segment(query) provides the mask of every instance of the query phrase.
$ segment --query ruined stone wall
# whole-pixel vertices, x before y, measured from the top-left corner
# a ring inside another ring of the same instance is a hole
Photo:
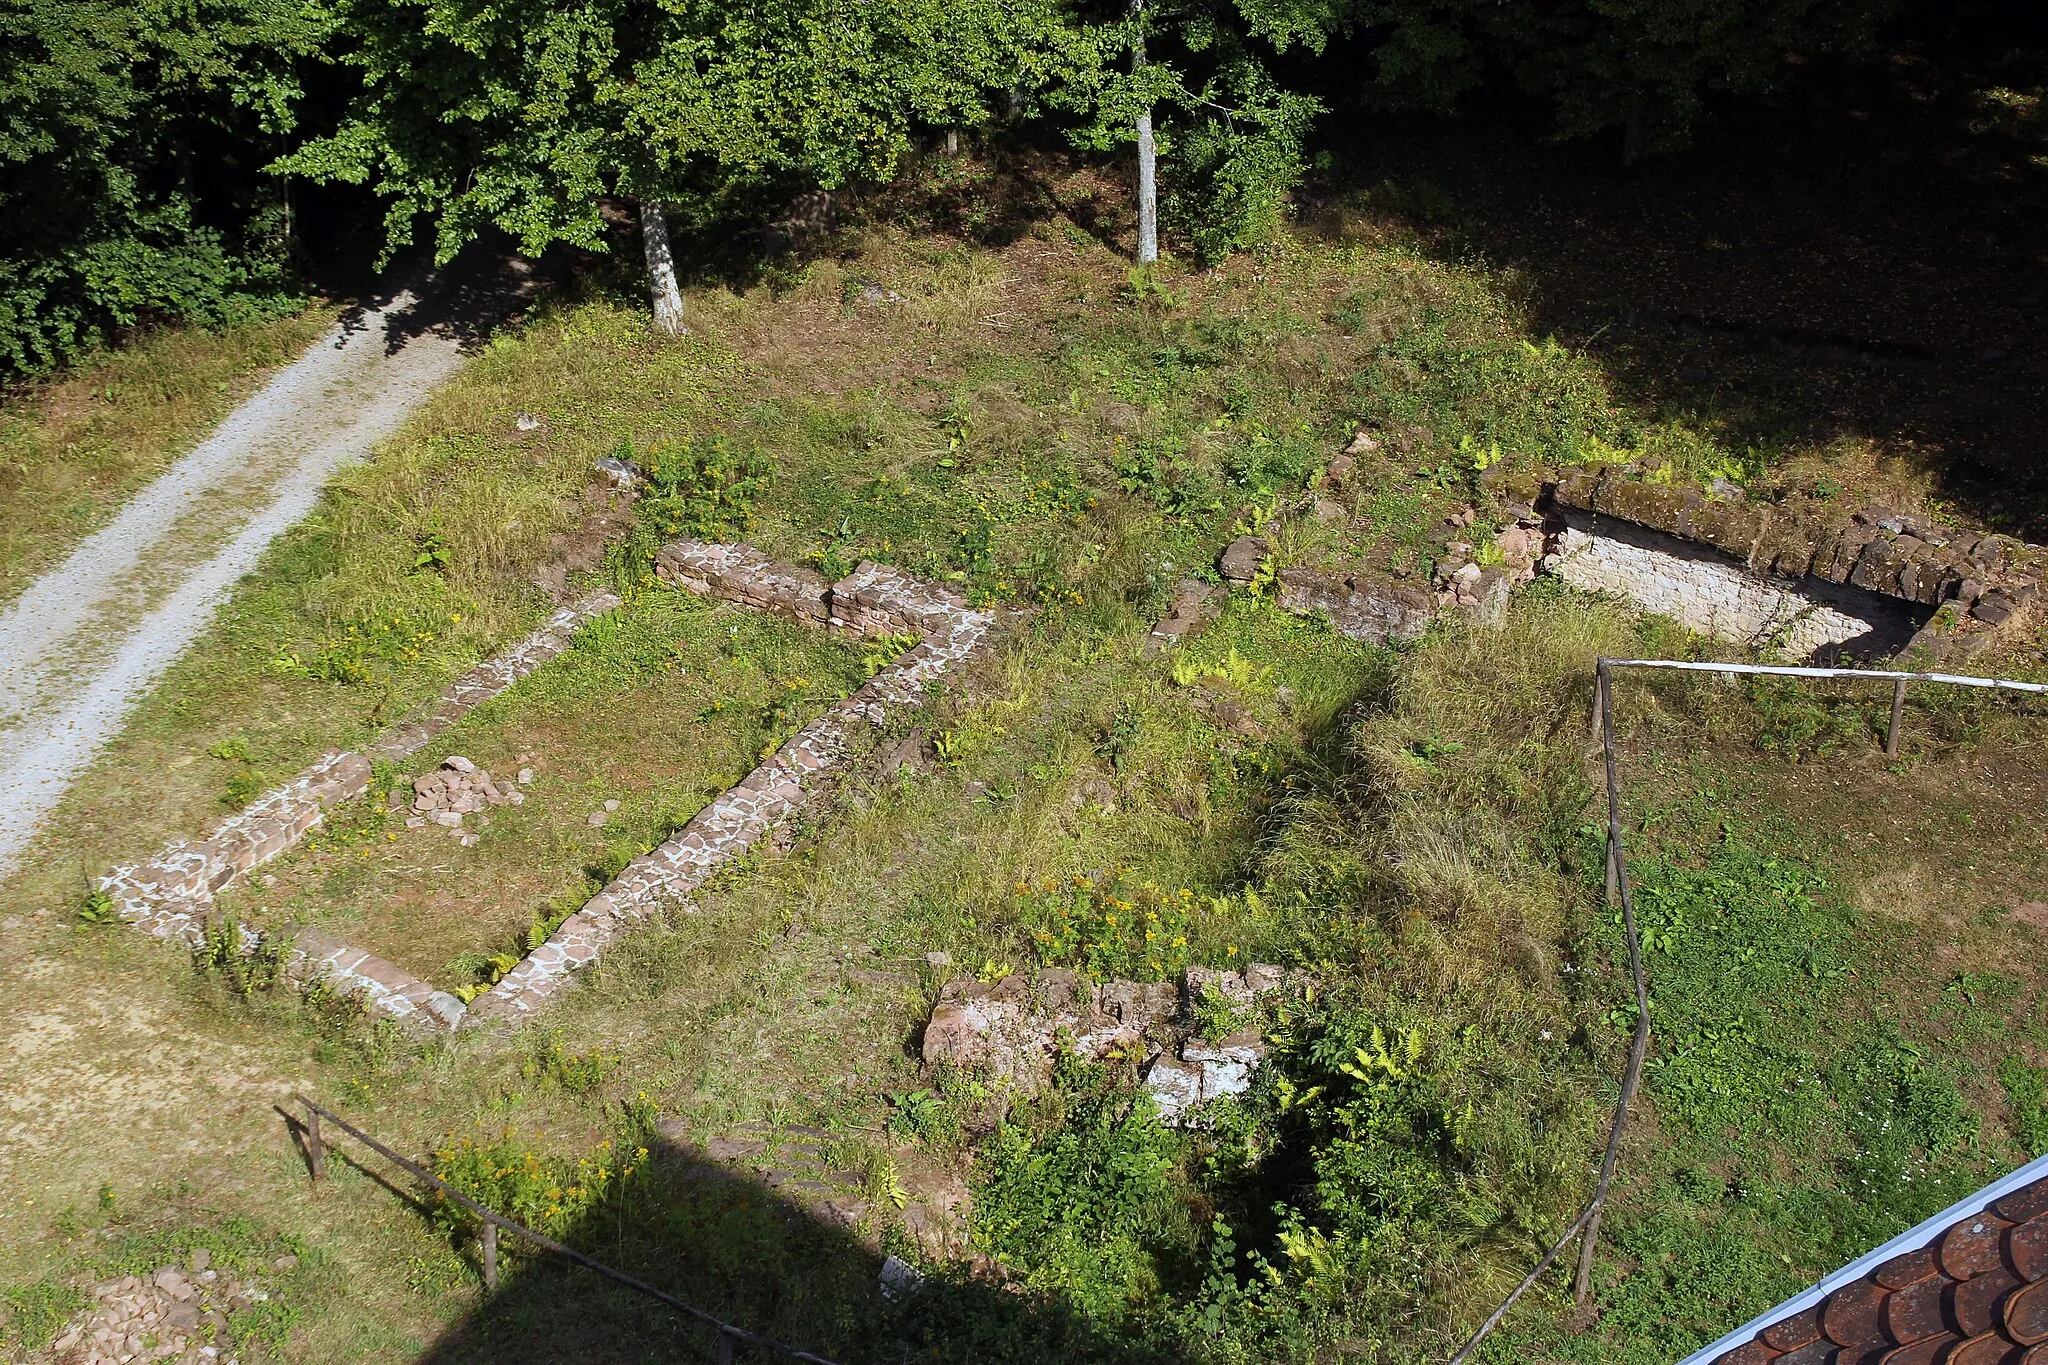
[[[1800,591],[1796,583],[1755,573],[1725,557],[1676,544],[1660,545],[1644,534],[1616,535],[1595,520],[1586,530],[1567,525],[1554,539],[1549,571],[1576,588],[1622,596],[1695,632],[1802,659],[1828,647],[1860,640],[1896,648],[1913,634],[1899,605],[1857,604],[1859,611],[1844,610]]]
[[[632,863],[506,977],[468,1006],[397,966],[315,929],[300,930],[287,957],[287,972],[300,982],[318,979],[361,1000],[374,1012],[432,1031],[451,1030],[467,1021],[523,1018],[553,996],[622,931],[659,908],[678,904],[794,813],[824,773],[846,762],[858,733],[885,724],[895,711],[921,704],[930,685],[974,655],[988,640],[996,617],[894,568],[865,561],[837,584],[749,547],[682,540],[666,545],[656,557],[659,576],[693,591],[870,637],[913,634],[917,642],[852,694],[806,725],[766,761],[694,817],[675,837]],[[141,867],[118,867],[100,880],[122,917],[161,937],[201,943],[215,894],[243,873],[278,855],[319,824],[326,808],[365,792],[372,772],[368,756],[330,754],[293,782],[264,797],[196,843],[177,843]],[[369,751],[378,758],[407,757],[474,707],[568,648],[575,626],[620,604],[608,591],[557,613],[533,634],[454,681],[437,699]],[[256,930],[239,925],[246,951],[262,942]]]
[[[1545,505],[1594,545],[1570,540],[1563,549],[1581,556],[1575,569],[1588,586],[1625,594],[1659,611],[1733,639],[1757,641],[1790,621],[1801,645],[1793,654],[1836,643],[1848,620],[1864,620],[1886,644],[1901,620],[1917,623],[1896,645],[1929,659],[1968,658],[2027,627],[2048,574],[2048,551],[2010,537],[1950,526],[1877,506],[1855,508],[1794,496],[1778,504],[1752,503],[1732,484],[1711,490],[1674,485],[1636,464],[1567,469],[1544,487]],[[1714,551],[1749,574],[1674,566],[1673,557],[1697,564],[1717,563],[1701,551]],[[1635,552],[1668,550],[1663,558]]]
[[[659,908],[680,905],[722,868],[786,820],[817,787],[820,777],[847,761],[857,732],[885,724],[893,711],[920,705],[930,684],[967,660],[985,644],[996,618],[930,585],[886,566],[864,561],[850,576],[828,586],[819,575],[780,563],[749,547],[678,540],[659,552],[657,573],[688,589],[870,636],[912,633],[920,640],[859,689],[804,726],[770,758],[692,818],[672,839],[634,861],[511,972],[469,1006],[472,1019],[516,1019],[532,1013],[566,985],[574,972],[595,962],[615,937]]]
[[[243,875],[283,853],[321,823],[326,809],[364,793],[371,777],[371,758],[400,758],[413,753],[471,709],[568,648],[574,629],[590,618],[619,605],[618,597],[603,591],[556,612],[530,635],[454,680],[435,699],[364,754],[331,752],[286,785],[265,794],[197,840],[175,842],[145,864],[118,866],[98,880],[120,917],[157,936],[199,944],[216,894]]]

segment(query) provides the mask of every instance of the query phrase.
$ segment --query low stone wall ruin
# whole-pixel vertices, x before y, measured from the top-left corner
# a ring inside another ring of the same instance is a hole
[[[1092,1060],[1115,1054],[1137,1059],[1142,1082],[1167,1122],[1191,1121],[1197,1105],[1245,1091],[1267,1048],[1255,1018],[1259,997],[1297,983],[1295,975],[1275,966],[1253,963],[1240,972],[1201,967],[1187,967],[1180,982],[1148,983],[1120,980],[1091,985],[1064,968],[1009,975],[994,983],[966,977],[944,983],[923,1034],[922,1059],[927,1068],[960,1067],[979,1069],[1028,1094],[1045,1083],[1062,1048]],[[1195,1033],[1196,1004],[1211,991],[1231,1004],[1241,1022],[1227,1037],[1211,1041]]]
[[[1797,658],[1908,656],[1922,664],[1975,658],[2028,625],[2048,575],[2048,550],[2002,536],[1951,528],[1875,506],[1854,510],[1795,497],[1782,504],[1751,504],[1740,488],[1724,483],[1711,490],[1674,485],[1640,466],[1572,467],[1551,478],[1509,470],[1482,480],[1507,503],[1508,521],[1489,537],[1470,506],[1444,523],[1450,539],[1424,582],[1372,570],[1287,565],[1277,573],[1277,603],[1295,614],[1324,616],[1340,634],[1373,642],[1413,640],[1441,616],[1460,615],[1497,625],[1514,586],[1546,571],[1581,589],[1618,595],[1703,634]],[[1269,538],[1244,534],[1223,551],[1217,566],[1226,583],[1249,586],[1268,571]]]
[[[921,704],[928,686],[979,651],[994,624],[995,616],[886,566],[864,561],[850,576],[829,586],[820,575],[776,561],[747,546],[680,541],[663,548],[657,560],[657,574],[688,589],[871,637],[913,633],[920,640],[856,691],[804,726],[769,759],[697,814],[673,838],[635,861],[470,1008],[472,1018],[520,1018],[537,1009],[565,985],[573,972],[592,963],[618,934],[660,907],[680,905],[719,870],[792,815],[824,774],[847,760],[854,731],[884,725],[893,711]]]
[[[369,787],[372,759],[407,757],[474,707],[568,648],[576,626],[620,603],[615,595],[602,591],[557,612],[527,637],[452,681],[435,699],[366,753],[329,753],[289,783],[256,799],[199,840],[174,842],[145,864],[118,866],[97,881],[122,919],[156,936],[198,945],[216,894],[242,876],[283,853],[320,824],[328,807],[361,795]]]
[[[1888,656],[1905,647],[1932,614],[1932,610],[1818,580],[1795,580],[1758,573],[1716,551],[1652,530],[1597,517],[1569,514],[1552,539],[1546,570],[1576,588],[1622,596],[1695,632],[1798,659],[1849,653],[1862,657]]]
[[[631,864],[503,979],[468,1005],[397,966],[314,928],[298,930],[286,958],[287,974],[301,982],[317,979],[362,1001],[371,1011],[433,1032],[452,1030],[472,1020],[509,1020],[527,1016],[558,992],[578,969],[590,965],[621,931],[662,907],[680,905],[718,871],[787,819],[818,786],[820,776],[848,760],[856,732],[885,724],[896,711],[922,704],[929,685],[973,656],[987,641],[996,617],[891,567],[865,561],[836,584],[746,546],[683,541],[664,546],[657,559],[659,576],[693,591],[870,637],[915,635],[917,642],[852,694],[806,725],[766,761],[694,817],[676,836]],[[176,842],[145,865],[118,867],[99,880],[121,917],[158,936],[200,944],[218,890],[294,845],[334,804],[362,795],[370,783],[371,759],[408,757],[473,708],[566,650],[577,625],[620,604],[615,594],[602,592],[557,613],[532,635],[454,680],[433,702],[363,754],[330,754],[292,782],[260,799],[197,842]],[[258,930],[240,925],[245,952],[262,943]]]
[[[1836,649],[1867,657],[1903,653],[1928,661],[1968,659],[2000,643],[2029,623],[2048,572],[2048,550],[2005,536],[1958,528],[1878,506],[1850,508],[1797,496],[1776,504],[1753,503],[1732,484],[1709,490],[1664,482],[1640,465],[1570,468],[1531,492],[1549,516],[1557,571],[1580,586],[1617,592],[1699,630],[1743,643],[1770,643],[1795,656]]]

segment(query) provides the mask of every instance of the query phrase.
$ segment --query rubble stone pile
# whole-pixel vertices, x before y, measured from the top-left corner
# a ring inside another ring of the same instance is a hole
[[[465,816],[482,813],[491,807],[523,804],[525,797],[518,785],[531,782],[532,769],[522,769],[517,782],[494,777],[488,769],[480,769],[467,757],[452,754],[435,770],[412,779],[414,796],[410,807],[413,813],[406,820],[407,828],[421,828],[431,823],[457,833],[465,846],[473,845],[479,836],[463,829]]]
[[[944,984],[924,1034],[922,1056],[926,1067],[980,1066],[1027,1092],[1045,1082],[1062,1047],[1096,1060],[1114,1053],[1139,1060],[1141,1076],[1167,1122],[1182,1121],[1198,1104],[1246,1090],[1267,1046],[1255,1020],[1258,997],[1295,984],[1294,975],[1275,965],[1251,964],[1241,972],[1190,966],[1179,983],[1145,983],[1118,979],[1091,986],[1067,970],[1044,970],[1031,977],[1015,973],[992,983],[968,977]],[[1197,1031],[1197,1009],[1205,997],[1218,998],[1238,1016],[1235,1026],[1222,1038],[1206,1038]]]
[[[208,1251],[194,1251],[188,1266],[166,1265],[146,1276],[128,1276],[98,1284],[93,1290],[94,1306],[85,1320],[69,1328],[51,1344],[51,1358],[72,1365],[129,1365],[133,1362],[179,1361],[183,1365],[238,1365],[228,1337],[229,1314],[251,1308],[270,1297],[263,1288],[251,1282],[237,1280],[212,1268]],[[289,1270],[297,1261],[287,1255],[272,1263],[275,1270]]]

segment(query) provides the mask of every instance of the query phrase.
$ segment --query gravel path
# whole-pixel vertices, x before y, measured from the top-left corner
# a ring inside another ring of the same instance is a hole
[[[312,510],[327,480],[344,461],[363,456],[462,363],[462,345],[449,328],[414,326],[419,308],[409,292],[347,320],[230,415],[214,434],[136,495],[109,524],[83,541],[62,564],[30,585],[0,616],[0,876],[11,870],[42,820],[97,750],[117,733],[131,705],[205,629],[237,580],[254,567],[273,539]]]

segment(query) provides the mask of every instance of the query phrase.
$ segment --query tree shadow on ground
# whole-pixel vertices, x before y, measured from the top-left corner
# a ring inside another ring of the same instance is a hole
[[[582,1252],[730,1324],[842,1365],[928,1363],[1164,1365],[1168,1355],[1109,1337],[1063,1304],[958,1269],[937,1272],[893,1296],[881,1287],[885,1255],[832,1214],[781,1194],[761,1178],[704,1160],[685,1146],[656,1138],[644,1167],[617,1194],[559,1238]],[[670,1306],[503,1233],[500,1240],[500,1286],[420,1357],[429,1365],[468,1365],[472,1362],[573,1362],[584,1365],[716,1358],[715,1332]],[[346,1162],[431,1219],[432,1195],[352,1146],[328,1149],[329,1163]],[[479,1266],[481,1250],[472,1232],[456,1233],[459,1254]],[[769,1361],[784,1358],[757,1347],[739,1346],[735,1360]]]
[[[455,340],[466,353],[477,350],[502,328],[520,321],[544,293],[569,281],[586,254],[567,247],[554,247],[535,260],[519,254],[510,236],[493,230],[476,240],[444,267],[434,267],[424,256],[403,257],[341,315],[341,326],[350,334],[369,329],[371,311],[393,307],[408,293],[416,300],[410,308],[383,316],[379,325],[385,354],[395,354],[420,336],[437,335]]]
[[[2035,97],[2048,70],[2048,23],[1993,0],[1917,15],[1891,35],[1881,59],[1855,70],[1815,71],[1779,97],[1716,97],[1692,147],[1621,172],[1618,141],[1553,143],[1547,107],[1496,91],[1454,124],[1417,118],[1333,117],[1330,128],[1352,185],[1419,228],[1439,254],[1514,268],[1531,281],[1535,326],[1600,358],[1626,394],[1659,415],[1714,422],[1737,452],[1871,437],[1969,515],[2041,539],[2048,527],[2048,266],[2039,225],[2048,218],[2048,114]]]

